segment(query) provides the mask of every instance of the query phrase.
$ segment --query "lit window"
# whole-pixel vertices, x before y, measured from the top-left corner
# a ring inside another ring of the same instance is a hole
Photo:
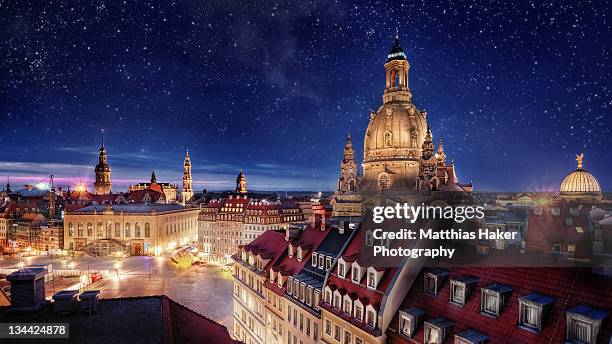
[[[596,344],[600,333],[602,322],[608,315],[606,311],[596,309],[583,305],[579,305],[567,311],[566,328],[566,340],[571,343],[590,344]]]
[[[331,267],[331,257],[327,257],[326,262],[326,270],[329,270]]]
[[[345,332],[344,343],[347,344],[352,344],[352,337],[350,332],[346,331]]]
[[[340,326],[336,324],[335,326],[334,324],[334,338],[336,341],[340,341],[341,332],[340,330]]]
[[[512,287],[498,284],[493,284],[488,286],[481,289],[481,313],[487,315],[498,317],[500,314],[504,306],[507,299],[512,291]]]
[[[549,297],[534,293],[523,297],[519,298],[519,326],[531,330],[542,331],[543,322],[546,320],[553,303],[553,299]]]
[[[318,254],[314,253],[312,255],[311,261],[311,265],[316,268],[317,266],[317,255]]]
[[[464,306],[466,303],[468,298],[475,286],[478,279],[472,276],[461,276],[451,280],[450,287],[450,291],[449,302],[457,305]]]

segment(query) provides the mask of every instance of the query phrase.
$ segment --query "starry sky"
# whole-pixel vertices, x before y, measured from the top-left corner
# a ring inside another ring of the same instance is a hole
[[[217,190],[232,187],[239,169],[244,169],[250,190],[333,190],[347,130],[351,132],[359,161],[362,157],[363,138],[371,109],[379,109],[384,83],[384,64],[398,28],[401,44],[411,65],[410,84],[416,106],[426,111],[435,141],[443,137],[447,156],[455,159],[460,181],[473,181],[477,190],[531,191],[556,190],[564,176],[576,168],[575,154],[585,152],[584,167],[597,177],[604,190],[612,189],[611,119],[612,103],[612,19],[608,2],[396,1],[51,1],[0,0],[0,181],[10,176],[13,184],[35,182],[53,173],[62,185],[70,185],[77,180],[91,181],[100,143],[100,128],[104,128],[115,190],[134,182],[147,181],[154,168],[159,181],[180,182],[185,149],[191,149],[195,190]]]

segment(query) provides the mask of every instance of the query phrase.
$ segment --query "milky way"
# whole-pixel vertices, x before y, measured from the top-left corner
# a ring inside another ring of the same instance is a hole
[[[237,1],[114,1],[0,1],[0,176],[55,176],[91,179],[100,142],[99,129],[104,127],[113,180],[118,184],[147,179],[153,168],[161,181],[179,182],[185,148],[191,151],[196,190],[229,187],[241,167],[253,189],[284,189],[333,190],[347,129],[360,153],[370,110],[379,108],[385,80],[383,66],[397,27],[410,64],[410,84],[417,107],[427,110],[435,141],[443,137],[447,154],[456,161],[459,177],[466,182],[473,179],[476,189],[513,190],[556,189],[563,176],[575,168],[575,154],[585,152],[585,167],[597,177],[605,190],[611,188],[610,113],[612,106],[611,69],[612,31],[607,2],[523,2],[519,4],[472,1],[435,2]]]

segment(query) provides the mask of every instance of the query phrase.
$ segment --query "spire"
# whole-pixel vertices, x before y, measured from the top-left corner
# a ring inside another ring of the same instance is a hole
[[[154,170],[152,170],[151,179],[151,183],[154,184],[152,183],[157,183],[157,180],[156,175]]]
[[[6,192],[11,192],[10,185],[10,178],[8,175],[7,177]]]
[[[402,49],[399,44],[399,32],[397,28],[396,27],[395,43],[393,47],[389,52],[387,62],[389,62],[393,60],[406,60],[406,57]]]
[[[443,146],[443,141],[444,140],[440,139],[437,151],[437,158],[440,165],[444,165],[446,162],[446,157]]]
[[[101,129],[101,149],[99,150],[103,150],[105,149],[104,140],[104,135],[105,129]]]

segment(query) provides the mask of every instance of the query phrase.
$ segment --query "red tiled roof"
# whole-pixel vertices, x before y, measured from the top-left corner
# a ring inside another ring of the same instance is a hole
[[[541,215],[530,213],[528,220],[528,226],[526,242],[527,250],[540,250],[548,253],[554,244],[572,244],[576,245],[576,256],[590,256],[592,248],[590,240],[585,240],[589,234],[588,230],[587,217],[588,209],[584,208],[580,210],[577,216],[570,215],[570,206],[566,203],[555,205],[555,207],[560,207],[560,215],[553,215],[551,211],[544,210]],[[575,227],[582,227],[583,232],[579,233]],[[571,225],[566,224],[566,219],[571,219]]]
[[[609,312],[609,316],[603,323],[599,343],[608,343],[612,330],[612,279],[592,274],[588,268],[500,268],[490,267],[468,268],[451,268],[450,275],[442,286],[437,296],[426,294],[423,289],[424,272],[428,269],[422,270],[399,309],[407,309],[411,307],[418,307],[426,312],[424,322],[441,316],[455,323],[447,343],[453,342],[454,334],[470,329],[484,334],[489,337],[489,344],[506,343],[534,344],[539,343],[564,343],[566,331],[566,311],[580,304]],[[543,330],[540,334],[517,327],[519,308],[519,298],[534,292],[555,299],[548,319],[544,323]],[[481,288],[494,283],[512,286],[512,292],[498,319],[480,314],[480,298]],[[450,279],[464,275],[470,275],[479,278],[464,307],[449,303]],[[411,340],[398,334],[399,312],[394,317],[387,331],[394,343],[423,343],[424,328],[422,323]]]

